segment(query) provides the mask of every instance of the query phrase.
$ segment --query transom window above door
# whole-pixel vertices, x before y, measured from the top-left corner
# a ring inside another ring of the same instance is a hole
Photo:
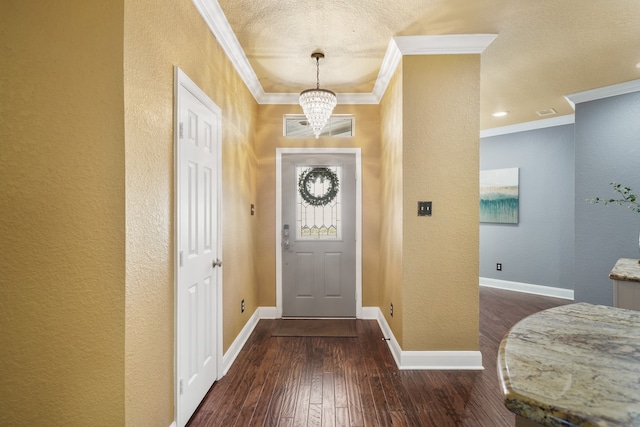
[[[353,115],[332,115],[320,135],[324,137],[328,136],[333,137],[350,137],[354,136],[355,126],[355,120]],[[315,137],[312,129],[304,115],[296,115],[288,114],[283,116],[283,134],[287,137]]]

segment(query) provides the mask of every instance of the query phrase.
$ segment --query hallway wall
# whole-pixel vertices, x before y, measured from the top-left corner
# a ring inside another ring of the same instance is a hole
[[[574,209],[575,173],[574,124],[564,125],[481,138],[480,147],[480,170],[486,170],[518,167],[519,171],[519,224],[480,223],[480,277],[573,290],[574,282]],[[496,263],[502,263],[502,271],[496,271]]]
[[[381,165],[383,178],[381,230],[382,249],[380,263],[382,275],[380,308],[395,337],[403,351],[478,351],[478,239],[479,121],[480,55],[406,55],[397,69],[381,103],[382,137]],[[417,216],[418,201],[433,201],[433,216]],[[389,305],[394,304],[394,316],[390,315]]]
[[[575,197],[575,272],[575,301],[613,305],[613,289],[609,273],[619,258],[638,258],[638,234],[640,230],[640,214],[616,205],[589,204],[586,200],[598,196],[602,198],[617,198],[617,194],[612,189],[610,182],[617,182],[632,188],[636,195],[640,194],[640,107],[640,91],[576,104],[575,137],[576,178]]]
[[[3,249],[0,265],[0,424],[4,426],[119,426],[125,423],[125,342],[125,204],[124,97],[122,68],[124,7],[122,1],[90,2],[79,0],[56,2],[25,0],[0,2],[0,145],[0,233]]]
[[[390,305],[393,304],[395,313],[403,313],[403,283],[402,279],[403,239],[403,211],[402,207],[403,197],[403,147],[402,143],[403,133],[403,64],[401,60],[388,86],[380,105],[381,113],[381,146],[380,157],[381,181],[380,226],[381,244],[379,259],[380,279],[379,306],[398,343],[402,348],[403,342],[403,320],[401,315],[390,317]]]
[[[403,351],[478,351],[479,309],[478,291],[479,201],[479,131],[480,101],[480,55],[448,55],[403,56],[403,179],[403,267],[403,324]],[[419,200],[433,201],[432,216],[417,216],[417,204]]]
[[[355,118],[355,136],[346,138],[341,137],[299,138],[283,137],[283,114],[302,114],[301,106],[297,105],[260,105],[259,110],[259,119],[257,125],[256,154],[259,167],[256,212],[258,218],[256,256],[258,280],[259,305],[271,307],[276,306],[275,257],[275,160],[276,148],[326,147],[345,148],[361,148],[362,157],[363,211],[363,306],[378,306],[378,285],[379,219],[380,204],[379,193],[379,130],[380,126],[379,105],[337,105],[333,114],[352,114]]]
[[[222,109],[223,263],[223,351],[228,349],[257,307],[257,289],[253,254],[256,219],[250,215],[250,204],[255,202],[257,171],[254,149],[254,130],[256,126],[257,104],[190,0],[127,0],[125,4],[125,39],[124,62],[127,215],[126,346],[126,423],[132,426],[170,426],[174,416],[174,337],[173,216],[173,115],[174,65],[179,67]],[[240,310],[240,302],[244,297],[246,308],[243,314]]]

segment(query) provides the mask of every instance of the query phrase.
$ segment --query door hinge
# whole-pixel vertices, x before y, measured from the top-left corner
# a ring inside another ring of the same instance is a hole
[[[183,123],[180,123],[179,126],[179,137],[182,138],[183,138]]]
[[[181,268],[183,265],[183,251],[180,251],[179,256],[179,264]]]
[[[179,386],[179,394],[182,395],[184,391],[184,383],[183,379],[180,379]]]

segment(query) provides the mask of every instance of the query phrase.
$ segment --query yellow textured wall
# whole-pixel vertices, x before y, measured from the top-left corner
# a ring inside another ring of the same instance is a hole
[[[222,109],[223,165],[223,275],[224,347],[226,351],[257,307],[257,291],[253,256],[256,219],[250,216],[250,204],[255,201],[257,168],[253,148],[253,134],[258,106],[190,0],[127,0],[125,4],[125,47],[124,51],[127,212],[126,406],[126,423],[132,426],[169,426],[174,417],[174,293],[173,262],[173,111],[174,65],[179,67]],[[246,313],[240,314],[240,301],[244,297],[246,305]]]
[[[407,56],[403,58],[403,297],[403,350],[478,350],[478,309],[479,201],[478,185],[479,173],[479,115],[480,55],[435,55],[431,56]],[[417,217],[417,204],[419,200],[433,201],[433,217]]]
[[[256,206],[258,219],[256,263],[258,274],[259,306],[276,306],[275,257],[275,193],[276,183],[275,156],[276,148],[316,148],[321,147],[344,148],[361,148],[362,159],[363,213],[363,306],[378,306],[378,254],[380,245],[379,236],[379,213],[380,209],[379,186],[380,118],[378,105],[338,105],[333,114],[354,114],[356,126],[355,136],[351,138],[284,138],[283,133],[283,114],[303,114],[299,105],[260,105],[256,141],[256,154],[259,167],[258,180],[258,197]]]
[[[123,48],[123,2],[9,0],[0,2],[0,237],[3,247],[0,268],[0,426],[118,426],[124,424],[125,214],[123,90],[122,62]]]
[[[281,114],[301,112],[298,106],[258,106],[190,0],[128,0],[98,3],[75,0],[53,4],[26,0],[2,2],[0,8],[1,83],[0,232],[8,254],[0,262],[0,366],[3,379],[0,389],[0,425],[42,425],[52,421],[69,426],[102,425],[169,426],[173,419],[174,296],[173,283],[173,66],[178,65],[219,105],[223,114],[223,216],[224,350],[228,349],[257,306],[275,306],[275,147],[362,147],[363,168],[363,306],[380,306],[386,316],[389,298],[400,315],[388,320],[405,349],[477,349],[477,213],[479,56],[460,56],[449,59],[404,58],[381,106],[338,106],[335,112],[356,114],[355,139],[283,139]],[[420,223],[414,216],[415,202],[424,197],[434,201],[434,217]],[[241,315],[238,304],[244,297],[247,310]],[[256,203],[256,216],[250,216],[249,204]],[[424,80],[426,66],[434,82]]]
[[[400,62],[380,104],[381,114],[381,132],[380,175],[381,186],[380,201],[381,220],[380,235],[381,242],[379,258],[380,278],[380,289],[379,306],[397,341],[402,347],[403,328],[402,315],[403,311],[402,284],[403,240],[402,225],[403,215],[402,196],[403,139],[402,64]],[[394,317],[390,316],[390,304],[394,305]]]

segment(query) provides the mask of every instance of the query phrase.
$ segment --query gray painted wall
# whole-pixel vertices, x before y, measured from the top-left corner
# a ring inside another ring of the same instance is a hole
[[[616,196],[609,183],[614,181],[630,187],[638,194],[640,190],[640,92],[623,95],[577,104],[575,124],[576,177],[575,204],[575,300],[607,305],[612,305],[612,281],[607,277],[618,258],[639,258],[638,233],[640,229],[640,214],[619,206],[607,206],[589,203],[584,200],[595,196],[606,197]]]
[[[564,125],[555,127],[482,138],[480,144],[480,170],[520,167],[519,208],[519,225],[480,223],[480,277],[568,289],[573,289],[574,279],[574,125]],[[496,263],[503,263],[503,271],[496,271]]]

